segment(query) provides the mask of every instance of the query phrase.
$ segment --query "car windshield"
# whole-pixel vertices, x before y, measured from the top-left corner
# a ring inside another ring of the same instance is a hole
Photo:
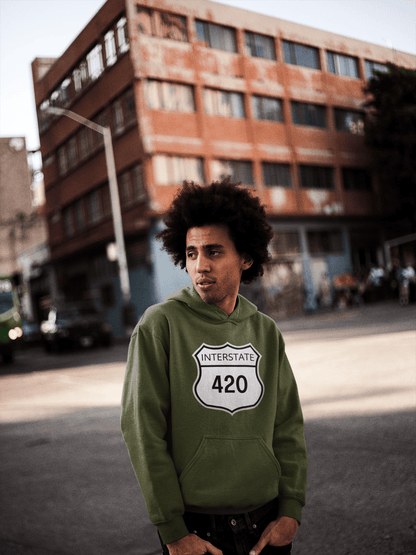
[[[0,292],[0,314],[2,314],[10,310],[14,307],[14,296],[12,292]]]

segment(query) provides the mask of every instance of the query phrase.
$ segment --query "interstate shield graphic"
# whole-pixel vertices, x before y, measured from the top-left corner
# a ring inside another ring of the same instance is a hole
[[[221,346],[212,346],[203,344],[193,353],[198,369],[198,375],[193,387],[193,391],[196,398],[203,406],[210,409],[226,411],[232,415],[239,411],[255,408],[260,402],[264,393],[264,385],[259,376],[259,362],[262,355],[250,344],[238,347],[227,343]]]

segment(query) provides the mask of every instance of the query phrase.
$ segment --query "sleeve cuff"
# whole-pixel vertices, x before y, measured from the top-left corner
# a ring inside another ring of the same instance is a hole
[[[163,543],[166,545],[182,538],[189,534],[189,532],[186,526],[182,516],[177,516],[167,522],[162,523],[157,525],[159,534],[161,538]]]
[[[287,516],[296,519],[300,525],[301,521],[302,504],[297,499],[278,498],[278,516]]]

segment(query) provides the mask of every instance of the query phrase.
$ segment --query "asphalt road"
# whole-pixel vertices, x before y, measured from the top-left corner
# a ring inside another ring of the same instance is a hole
[[[289,357],[297,379],[305,416],[309,463],[309,482],[306,508],[293,551],[294,555],[415,555],[415,518],[416,480],[415,472],[416,306],[402,308],[392,301],[355,309],[308,316],[278,323],[285,337]],[[119,407],[127,350],[126,343],[108,349],[87,350],[59,355],[46,355],[39,347],[18,352],[14,367],[0,367],[0,552],[4,555],[152,555],[160,553],[155,531],[148,518],[119,429]]]

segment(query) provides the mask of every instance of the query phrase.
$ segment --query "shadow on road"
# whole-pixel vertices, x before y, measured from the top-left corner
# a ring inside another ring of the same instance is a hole
[[[80,410],[52,419],[0,425],[1,453],[1,468],[0,551],[4,555],[155,555],[160,553],[155,530],[148,517],[119,429],[119,409],[112,407]],[[370,555],[409,555],[414,553],[416,485],[414,467],[416,452],[414,437],[414,413],[400,412],[341,418],[311,420],[306,422],[306,436],[309,453],[309,485],[304,519],[295,544],[294,555],[343,555],[359,553]]]

